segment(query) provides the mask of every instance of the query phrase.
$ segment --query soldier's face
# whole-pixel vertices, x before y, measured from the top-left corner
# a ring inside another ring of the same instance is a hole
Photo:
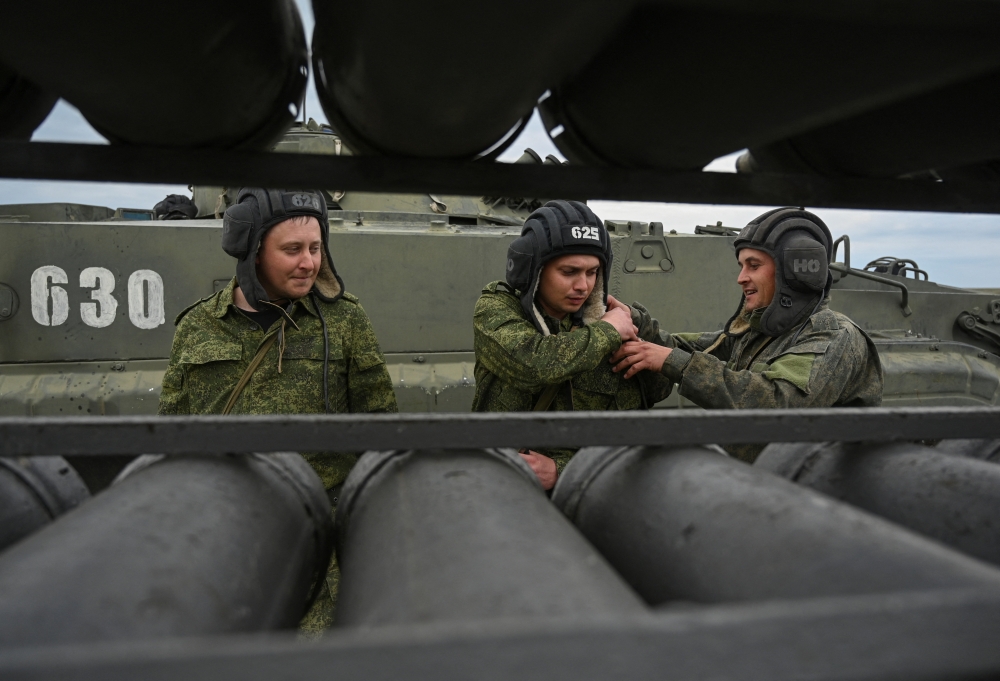
[[[322,254],[322,245],[320,227],[316,218],[310,216],[305,220],[287,220],[270,229],[265,235],[256,260],[258,279],[272,300],[301,298],[311,290],[319,272]]]
[[[740,265],[740,271],[737,282],[742,287],[746,302],[745,309],[748,311],[767,307],[773,299],[775,288],[775,264],[770,255],[756,249],[744,248],[738,253],[738,261]]]
[[[594,255],[566,255],[554,259],[546,264],[542,271],[539,284],[538,300],[545,312],[556,319],[563,319],[566,315],[578,311],[587,300],[594,288],[601,261]]]

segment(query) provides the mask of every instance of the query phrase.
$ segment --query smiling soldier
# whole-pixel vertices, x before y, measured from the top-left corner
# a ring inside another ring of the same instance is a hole
[[[200,301],[180,313],[159,404],[159,414],[281,414],[397,412],[391,380],[371,324],[357,298],[346,292],[329,251],[329,230],[325,200],[319,192],[244,188],[225,213],[222,240],[223,250],[237,259],[236,276],[222,291]],[[318,473],[334,504],[337,490],[358,458],[357,453],[302,453]],[[304,626],[314,631],[330,624],[337,577],[336,566],[333,562],[325,585]]]
[[[161,414],[258,414],[396,412],[396,402],[385,362],[370,323],[357,298],[346,292],[330,255],[326,205],[321,193],[245,188],[239,192],[237,203],[226,210],[222,237],[223,249],[237,260],[237,275],[224,289],[178,314],[170,362],[164,378],[159,410]],[[340,484],[353,461],[315,465],[327,484]]]
[[[670,393],[669,379],[649,372],[634,377],[615,374],[607,359],[625,341],[638,338],[627,307],[606,294],[612,258],[610,239],[603,222],[582,202],[552,201],[530,215],[519,238],[509,246],[506,280],[493,282],[484,289],[474,311],[474,334],[476,391],[473,411],[609,410],[647,408]],[[531,466],[545,489],[551,489],[573,450],[522,451],[521,455]]]
[[[740,269],[737,281],[743,291],[740,306],[721,332],[668,334],[640,305],[633,305],[632,318],[638,329],[639,340],[627,342],[612,357],[616,372],[629,378],[650,371],[678,384],[680,394],[704,408],[771,408],[853,406],[879,406],[882,397],[883,371],[873,341],[845,315],[829,310],[831,235],[827,227],[816,215],[798,208],[783,208],[767,212],[746,225],[734,243]],[[763,445],[730,445],[725,448],[740,459],[753,462]]]

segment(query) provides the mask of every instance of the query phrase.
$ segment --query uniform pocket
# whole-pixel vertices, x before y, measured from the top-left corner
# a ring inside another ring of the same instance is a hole
[[[574,410],[606,410],[616,403],[616,397],[622,386],[623,382],[619,374],[614,374],[611,363],[603,362],[597,368],[579,375],[572,379]]]
[[[819,338],[794,345],[783,352],[782,355],[787,354],[808,354],[821,355],[826,353],[830,344],[830,339],[824,338]],[[775,361],[776,357],[769,361],[771,362]]]
[[[585,391],[605,395],[612,395],[616,394],[620,386],[620,377],[611,370],[611,366],[609,363],[607,367],[599,367],[595,369],[579,375],[572,379],[572,383],[574,391]]]
[[[353,359],[359,371],[364,371],[371,368],[385,363],[383,358],[378,352],[372,351],[361,353],[354,356]]]
[[[303,334],[297,334],[287,339],[283,358],[293,360],[300,359],[309,359],[323,361],[325,354],[322,332],[317,336],[311,336]],[[342,345],[339,338],[330,338],[328,357],[330,361],[343,361],[344,357]]]
[[[206,342],[191,347],[185,348],[179,358],[179,364],[201,365],[219,361],[238,361],[242,359],[242,346],[236,343]]]
[[[324,345],[322,329],[315,333],[299,333],[289,334],[282,360],[284,376],[282,380],[286,385],[294,385],[295,389],[285,403],[287,412],[296,411],[302,413],[320,413],[324,410],[323,393],[324,359]],[[327,369],[329,398],[331,411],[335,413],[347,411],[347,371],[341,338],[331,333]]]

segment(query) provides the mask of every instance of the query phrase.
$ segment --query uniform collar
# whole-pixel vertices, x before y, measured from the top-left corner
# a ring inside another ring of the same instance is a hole
[[[235,276],[224,289],[220,293],[215,302],[215,307],[212,314],[217,318],[221,319],[228,313],[231,306],[235,309],[234,292],[237,285],[237,280]],[[319,314],[310,295],[295,301],[291,314],[294,315],[297,310],[301,309],[317,318]]]
[[[556,334],[558,333],[572,330],[574,325],[572,315],[567,315],[561,321],[549,315],[548,313],[542,312],[542,316],[551,333]]]

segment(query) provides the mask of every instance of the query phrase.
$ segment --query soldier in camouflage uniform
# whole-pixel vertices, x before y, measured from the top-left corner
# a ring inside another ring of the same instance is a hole
[[[615,371],[629,377],[652,371],[679,385],[679,393],[704,408],[777,408],[881,405],[884,375],[873,341],[847,317],[828,308],[831,279],[828,268],[833,238],[825,224],[814,214],[792,207],[767,212],[748,224],[734,242],[741,270],[738,280],[744,294],[737,312],[720,332],[668,334],[638,303],[632,307],[632,318],[638,329],[639,341],[625,343],[614,356]],[[727,445],[726,449],[735,456],[751,463],[763,448],[763,444]]]
[[[667,378],[647,372],[634,378],[616,374],[607,359],[626,340],[637,338],[627,307],[605,294],[612,257],[609,237],[602,221],[583,203],[554,201],[535,211],[526,222],[521,235],[509,248],[506,282],[496,281],[484,288],[474,310],[474,335],[476,391],[473,411],[604,410],[648,408],[668,394],[671,387]],[[542,452],[521,451],[546,489],[550,489],[574,450],[546,450]]]
[[[244,188],[224,216],[223,249],[237,259],[237,275],[225,289],[187,308],[179,315],[168,368],[164,374],[159,414],[280,414],[397,412],[391,380],[371,324],[357,298],[346,292],[329,253],[326,205],[321,193]],[[357,459],[358,453],[304,453],[335,503],[336,492]],[[331,624],[338,574],[334,560],[318,599],[303,624],[313,632]]]

